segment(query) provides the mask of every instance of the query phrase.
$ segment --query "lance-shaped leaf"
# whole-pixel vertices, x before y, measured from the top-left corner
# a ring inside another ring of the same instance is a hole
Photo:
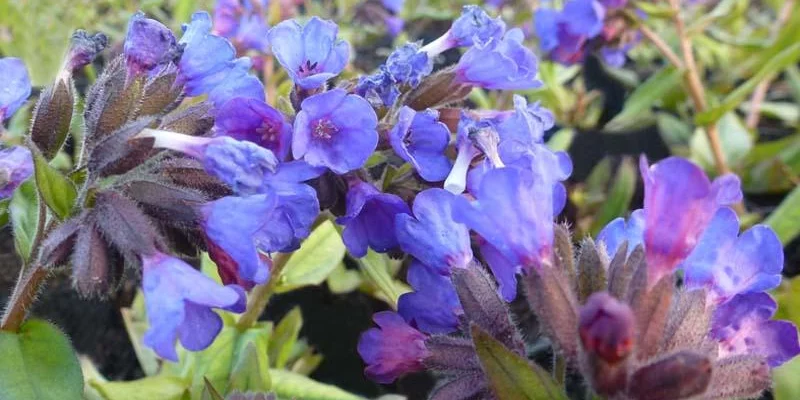
[[[674,275],[668,275],[664,277],[637,302],[633,303],[632,302],[638,325],[637,356],[639,360],[644,360],[654,355],[659,351],[661,344],[664,339],[664,332],[671,307],[671,303],[674,291]]]
[[[73,218],[63,223],[47,234],[46,238],[42,242],[39,251],[39,264],[46,268],[53,268],[65,264],[68,260],[73,248],[78,231],[81,227],[81,219],[77,218]]]
[[[553,342],[557,350],[563,352],[569,362],[576,361],[578,346],[578,325],[577,302],[570,283],[561,270],[550,267],[545,267],[537,271],[532,271],[523,278],[527,298],[531,310],[536,314],[543,331]]]
[[[303,323],[302,315],[299,307],[295,307],[281,319],[270,338],[268,351],[270,360],[272,360],[273,365],[279,368],[285,367],[291,354],[292,349],[297,341],[299,333]]]
[[[204,193],[212,199],[215,199],[233,194],[232,190],[220,180],[208,174],[200,162],[196,160],[187,158],[177,158],[164,161],[160,164],[161,173],[172,182],[180,186],[195,189]]]
[[[33,114],[30,132],[31,139],[41,151],[45,158],[52,159],[57,153],[66,140],[72,119],[75,99],[72,78],[58,79],[53,85],[44,90],[40,96]]]
[[[583,303],[592,293],[601,291],[607,288],[605,263],[598,252],[594,242],[590,237],[582,241],[580,254],[578,259],[577,282],[577,289],[579,303]]]
[[[273,384],[271,390],[280,398],[293,398],[307,400],[365,400],[361,397],[347,392],[337,387],[315,381],[305,376],[281,369],[271,369],[270,374]]]
[[[147,213],[161,221],[179,224],[192,224],[198,219],[193,207],[209,201],[208,197],[199,191],[167,183],[147,180],[131,181],[125,185],[125,194],[140,205]]]
[[[475,347],[489,385],[497,398],[505,400],[546,400],[567,399],[565,394],[552,379],[548,373],[540,367],[530,363],[524,358],[510,350],[477,325],[472,324],[470,329]]]
[[[727,357],[716,361],[713,366],[713,372],[708,389],[704,397],[710,399],[757,398],[773,384],[769,365],[763,357],[752,355],[738,355],[740,356]],[[794,393],[789,397],[781,397],[776,390],[776,399],[790,399],[798,394]],[[795,375],[790,379],[797,380],[797,376]]]
[[[31,250],[33,241],[36,234],[36,229],[39,218],[46,218],[46,215],[39,215],[38,208],[38,202],[43,200],[37,198],[35,183],[29,180],[18,187],[13,194],[8,207],[10,218],[12,224],[15,248],[23,261],[27,261],[30,257]]]
[[[110,191],[105,191],[96,193],[95,206],[92,210],[92,214],[97,226],[111,246],[119,251],[130,265],[138,265],[138,254],[151,254],[155,250],[155,246],[163,244],[163,240],[154,228],[149,220],[142,212],[135,203],[118,193]]]
[[[703,393],[708,387],[712,374],[712,365],[710,360],[704,355],[690,351],[680,351],[642,367],[630,376],[628,393],[633,400],[676,400],[689,398]]]
[[[147,116],[136,120],[122,127],[101,140],[89,150],[88,168],[93,177],[101,177],[116,174],[122,174],[138,166],[150,156],[152,151],[153,138],[141,138],[133,139],[133,137],[149,125],[153,120]]]
[[[431,355],[425,358],[424,363],[427,369],[443,372],[463,373],[466,371],[481,372],[481,367],[475,349],[471,340],[467,338],[443,335],[434,335],[425,340],[425,346]]]
[[[39,152],[34,152],[34,165],[35,169],[36,185],[42,199],[58,218],[63,219],[70,215],[77,193],[75,186],[69,179],[56,169],[50,165],[46,159]]]
[[[163,115],[173,110],[180,104],[183,99],[183,85],[179,84],[175,84],[177,76],[177,70],[173,68],[166,68],[157,75],[147,80],[143,89],[142,100],[138,115],[146,116],[153,115]]]
[[[125,125],[136,115],[141,104],[141,97],[143,88],[142,77],[126,84],[126,78],[127,72],[122,54],[111,62],[88,92],[85,101],[84,117],[87,135],[86,140],[90,143],[95,143]]]
[[[22,325],[17,333],[0,331],[0,371],[0,399],[7,400],[83,400],[83,377],[79,363],[67,337],[50,323],[38,320],[29,320]]]
[[[270,388],[269,365],[267,357],[267,347],[266,340],[257,341],[246,341],[246,345],[239,350],[238,358],[234,364],[231,373],[229,389],[244,391],[264,391]]]
[[[203,136],[214,126],[214,118],[211,112],[213,108],[213,104],[206,102],[201,102],[169,114],[164,117],[159,127],[159,129],[195,136]]]
[[[95,227],[94,220],[91,216],[83,220],[83,225],[77,235],[72,254],[72,274],[73,284],[80,294],[88,297],[101,296],[109,291],[115,280],[114,275],[110,273],[111,266],[109,255],[108,246]]]

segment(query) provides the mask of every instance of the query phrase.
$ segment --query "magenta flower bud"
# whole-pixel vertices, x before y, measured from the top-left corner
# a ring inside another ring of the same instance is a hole
[[[580,311],[579,322],[579,331],[581,342],[585,351],[590,354],[595,355],[609,363],[616,363],[625,359],[630,355],[634,347],[634,337],[635,329],[633,312],[628,305],[619,301],[605,292],[598,292],[591,295]]]
[[[391,383],[400,376],[409,373],[424,370],[424,360],[431,354],[424,343],[427,336],[407,324],[402,317],[393,312],[386,311],[375,314],[373,318],[378,327],[370,329],[363,333],[359,340],[358,347],[358,352],[367,365],[365,372],[367,376],[379,383]]]

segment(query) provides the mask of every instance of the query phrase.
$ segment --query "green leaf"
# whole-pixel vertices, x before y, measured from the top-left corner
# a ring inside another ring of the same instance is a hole
[[[772,392],[775,400],[794,400],[800,398],[800,379],[797,378],[800,376],[800,357],[795,357],[794,359],[773,370],[773,381]]]
[[[234,327],[229,327],[225,326],[212,344],[206,349],[200,352],[190,353],[187,352],[186,358],[181,360],[193,367],[191,386],[191,399],[199,399],[202,394],[206,378],[216,388],[224,388],[228,385],[231,371],[235,358],[235,348],[240,332]]]
[[[272,391],[280,398],[294,398],[306,400],[364,400],[364,398],[350,393],[331,385],[321,383],[313,380],[305,376],[281,369],[271,369],[270,373],[273,383]]]
[[[732,112],[727,114],[717,122],[717,126],[722,147],[728,165],[733,166],[739,165],[753,147],[753,138],[746,128],[735,114]],[[715,170],[715,163],[712,150],[705,129],[697,128],[690,142],[691,152],[692,158],[697,161],[709,171]]]
[[[774,57],[767,59],[763,65],[753,76],[738,87],[727,96],[719,106],[717,106],[697,115],[695,120],[698,125],[705,125],[715,122],[721,118],[727,113],[733,110],[746,99],[759,83],[778,73],[790,65],[795,64],[800,58],[800,41],[780,52]]]
[[[269,367],[267,352],[267,345],[266,340],[262,341],[248,341],[239,353],[238,359],[231,372],[229,391],[233,390],[237,390],[245,392],[249,391],[253,391],[257,392],[269,390],[270,386]]]
[[[22,325],[17,334],[0,330],[0,399],[7,400],[79,400],[83,398],[83,378],[80,365],[68,339],[59,329],[47,322],[39,320],[29,320]]]
[[[288,313],[282,319],[275,328],[269,342],[269,358],[276,368],[284,368],[288,361],[294,346],[297,341],[298,336],[303,323],[302,315],[299,307],[295,307]]]
[[[548,141],[547,145],[551,150],[556,151],[567,151],[571,145],[574,138],[576,134],[575,130],[570,128],[562,128],[553,134]]]
[[[646,81],[636,88],[626,101],[622,111],[606,124],[606,129],[610,131],[620,131],[635,125],[644,117],[651,115],[650,109],[654,106],[669,92],[680,84],[681,80],[681,71],[671,66],[665,68],[654,74]]]
[[[366,256],[358,259],[359,264],[364,275],[383,295],[392,306],[396,308],[397,302],[402,290],[396,285],[395,281],[390,273],[390,268],[388,256],[374,252],[372,249],[369,249]]]
[[[743,190],[749,193],[785,193],[789,191],[795,186],[794,181],[796,177],[800,172],[800,134],[795,134],[777,140],[757,143],[748,154],[738,171],[742,181]]]
[[[7,225],[9,221],[9,212],[8,208],[9,208],[10,199],[2,199],[4,200],[0,200],[0,229],[1,229]]]
[[[497,398],[505,400],[567,400],[567,397],[546,371],[511,351],[479,327],[473,324],[471,328],[472,339],[478,356],[489,384]]]
[[[304,286],[321,284],[343,260],[346,249],[336,228],[332,222],[326,220],[315,229],[296,252],[292,254],[281,276],[280,284],[277,291],[283,292]]]
[[[89,384],[95,389],[107,400],[180,400],[184,399],[187,393],[187,384],[181,378],[172,376],[160,375],[127,382],[106,382],[90,381]]]
[[[670,18],[675,14],[671,7],[665,3],[653,3],[645,1],[637,1],[635,4],[637,8],[645,13],[648,17],[657,18]]]
[[[25,263],[29,260],[32,245],[36,232],[39,215],[38,207],[37,207],[39,199],[37,198],[35,185],[32,180],[28,180],[17,188],[13,194],[9,206],[9,212],[12,225],[16,250]]]
[[[800,186],[798,186],[782,201],[778,208],[774,210],[764,222],[774,230],[784,246],[790,242],[800,234]]]
[[[671,149],[684,147],[688,145],[693,134],[692,127],[683,120],[667,113],[661,112],[657,114],[657,125],[662,138]]]
[[[34,157],[34,161],[36,184],[42,199],[53,212],[61,219],[63,219],[69,216],[78,193],[73,183],[56,169],[50,165],[42,155],[35,152]]]
[[[624,215],[628,208],[635,192],[637,180],[637,171],[636,167],[631,159],[626,158],[621,163],[615,175],[614,181],[608,194],[599,211],[597,212],[590,229],[591,236],[596,236],[605,225],[613,219]]]
[[[202,395],[201,400],[225,400],[222,396],[213,386],[206,378],[204,381],[205,384]]]
[[[335,294],[342,294],[351,292],[358,288],[363,283],[363,279],[359,271],[347,269],[344,263],[340,263],[332,272],[328,277],[327,282],[329,290]]]

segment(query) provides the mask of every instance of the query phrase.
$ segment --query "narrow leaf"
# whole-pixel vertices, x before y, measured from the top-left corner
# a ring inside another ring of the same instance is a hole
[[[36,229],[39,216],[38,206],[39,199],[37,199],[35,184],[30,180],[21,185],[13,194],[8,207],[10,218],[12,224],[15,246],[18,253],[23,261],[27,262],[29,258],[33,241],[36,234]],[[41,218],[45,218],[44,214]]]
[[[626,158],[621,163],[615,175],[613,183],[606,199],[603,203],[596,215],[592,223],[590,230],[592,237],[596,236],[602,228],[612,220],[623,215],[628,209],[636,188],[637,178],[637,172],[632,160]]]
[[[673,67],[666,67],[653,75],[646,81],[635,89],[626,101],[621,113],[614,117],[606,126],[607,130],[618,131],[634,125],[643,115],[649,114],[651,108],[669,92],[680,84],[681,76],[681,71]]]
[[[787,244],[800,234],[800,186],[798,186],[785,198],[777,209],[763,222],[771,227],[777,234],[783,245]]]
[[[288,399],[293,398],[307,400],[364,400],[364,398],[348,392],[331,385],[321,383],[313,380],[305,376],[281,369],[271,369],[270,373],[273,383],[272,391],[281,399]]]
[[[302,315],[299,307],[295,307],[288,313],[282,319],[275,328],[269,343],[269,359],[272,360],[274,366],[278,368],[282,368],[286,366],[292,349],[297,341],[299,333],[303,323]]]
[[[48,161],[39,153],[34,153],[34,161],[36,184],[42,199],[53,212],[61,219],[63,219],[69,216],[77,194],[75,186],[69,179],[56,169],[49,165]]]
[[[103,396],[107,400],[151,400],[155,399],[164,400],[183,400],[186,396],[187,392],[186,383],[179,377],[164,375],[149,377],[133,381],[121,382],[106,382],[90,381],[89,384]]]

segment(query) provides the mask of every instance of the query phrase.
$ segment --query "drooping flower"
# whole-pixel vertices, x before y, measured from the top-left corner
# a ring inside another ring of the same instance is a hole
[[[296,85],[304,89],[316,89],[341,72],[348,62],[350,51],[348,43],[337,38],[338,32],[338,26],[333,22],[313,17],[303,26],[294,20],[284,21],[270,29],[268,36],[273,53]]]
[[[158,252],[148,255],[141,255],[143,267],[143,287],[145,303],[150,327],[144,336],[143,342],[163,358],[177,362],[178,358],[175,345],[177,339],[187,350],[198,351],[209,346],[222,328],[222,320],[211,308],[217,308],[237,312],[244,311],[246,298],[243,290],[237,286],[221,286],[209,278],[179,259],[162,253]]]
[[[448,275],[451,268],[466,268],[473,257],[468,230],[466,226],[453,220],[453,202],[457,200],[455,195],[442,189],[432,188],[419,193],[413,202],[413,216],[408,214],[397,214],[396,219],[396,231],[398,240],[403,251],[413,256],[424,264],[443,275]]]
[[[33,161],[31,153],[26,147],[20,146],[14,146],[0,149],[0,199],[8,198],[13,194],[14,190],[32,175],[34,170]]]
[[[451,27],[444,35],[432,42],[422,48],[422,50],[432,57],[452,48],[472,46],[478,43],[483,43],[493,40],[499,40],[503,35],[506,29],[506,25],[500,16],[493,19],[481,8],[475,5],[465,5],[462,9],[462,14],[453,23]]]
[[[358,344],[358,352],[366,364],[365,374],[372,379],[380,383],[391,383],[401,375],[412,372],[424,370],[423,360],[430,355],[425,345],[426,335],[409,326],[400,316],[393,312],[386,311],[375,314],[372,318],[379,327],[369,329],[361,335]]]
[[[442,275],[432,268],[426,266],[418,261],[414,260],[408,270],[407,281],[412,287],[414,291],[400,295],[398,302],[398,312],[409,324],[423,332],[430,334],[441,334],[453,332],[458,328],[458,315],[462,312],[459,300],[452,282],[448,276]]]
[[[147,73],[158,66],[172,61],[180,55],[176,39],[171,30],[156,20],[146,18],[144,13],[140,11],[134,14],[128,22],[128,28],[123,50],[125,57],[129,78]]]
[[[516,28],[506,32],[502,39],[492,39],[485,42],[477,43],[466,52],[461,58],[455,69],[456,81],[463,84],[469,84],[488,89],[511,90],[525,90],[540,87],[541,83],[536,77],[538,70],[536,58],[531,50],[523,45],[524,35],[520,29]]]
[[[432,72],[433,66],[432,61],[426,52],[421,51],[419,44],[415,43],[408,43],[398,47],[388,56],[386,63],[386,69],[398,84],[406,84],[412,87],[416,87],[424,77],[428,76]]]
[[[31,82],[26,68],[23,61],[17,58],[8,57],[4,58],[0,58],[0,75],[4,76],[0,85],[0,122],[10,117],[27,99],[30,95],[31,91]]]
[[[397,83],[384,67],[373,74],[360,76],[354,92],[364,98],[375,108],[390,107],[395,103],[400,94]]]
[[[399,197],[395,195],[381,192],[371,184],[364,182],[357,178],[352,178],[347,196],[347,214],[337,219],[337,223],[343,225],[342,239],[348,250],[355,257],[365,257],[368,247],[380,253],[386,252],[399,246],[395,230],[395,216],[399,214],[410,214],[410,210],[407,204]]]
[[[279,160],[285,160],[288,155],[291,144],[292,127],[286,120],[284,115],[267,104],[257,99],[236,97],[227,102],[218,110],[215,120],[215,128],[217,135],[229,136],[238,140],[244,140],[252,142],[270,150],[276,155]]]
[[[185,91],[187,95],[192,96],[207,94],[217,107],[221,107],[226,101],[235,97],[251,97],[264,101],[264,95],[263,84],[256,78],[248,73],[252,63],[247,57],[235,59],[235,49],[229,41],[211,33],[211,18],[207,12],[198,12],[193,14],[191,23],[183,25],[184,33],[178,44],[183,46],[183,54],[178,64],[179,77],[185,85]]]
[[[108,39],[106,35],[101,33],[90,34],[83,30],[77,30],[72,34],[70,46],[65,61],[64,68],[70,73],[91,63],[100,52],[105,49],[108,44]],[[176,45],[173,55],[177,57],[180,53]]]
[[[376,148],[378,140],[377,127],[377,115],[368,102],[359,96],[349,94],[340,88],[307,97],[301,104],[301,110],[296,116],[292,141],[292,154],[297,159],[302,159],[314,166],[324,166],[339,174],[361,167]]]
[[[711,182],[700,167],[682,158],[672,157],[668,158],[648,167],[645,157],[640,159],[640,168],[645,187],[644,210],[644,240],[650,283],[654,284],[663,276],[673,271],[689,254],[696,246],[701,235],[719,208],[741,200],[742,195],[739,178],[732,174],[724,175]]]
[[[410,163],[421,177],[428,182],[437,182],[445,179],[452,167],[452,163],[447,157],[445,152],[450,140],[450,132],[446,125],[438,120],[438,112],[434,110],[428,110],[417,112],[405,105],[399,112],[396,125],[390,132],[390,142],[396,154],[406,161]]]
[[[697,245],[687,258],[679,265],[684,271],[684,280],[688,288],[705,288],[713,303],[722,303],[739,294],[768,291],[779,285],[784,262],[781,242],[772,229],[764,225],[757,225],[747,230],[739,237],[739,221],[734,211],[725,207],[718,210],[699,239]]]
[[[784,363],[800,353],[800,342],[798,338],[797,328],[791,322],[771,320],[777,308],[777,304],[766,292],[740,294],[716,309],[711,324],[710,336],[719,342],[719,354],[720,358],[731,356],[752,354],[764,357],[772,368],[776,367]]]
[[[262,186],[267,175],[275,172],[279,161],[272,152],[249,141],[237,140],[227,136],[207,137],[197,137],[168,131],[145,129],[138,137],[151,137],[155,139],[153,146],[157,148],[166,148],[182,152],[200,160],[203,164],[207,172],[215,176],[230,186],[236,192],[242,194],[251,194],[259,191]]]

